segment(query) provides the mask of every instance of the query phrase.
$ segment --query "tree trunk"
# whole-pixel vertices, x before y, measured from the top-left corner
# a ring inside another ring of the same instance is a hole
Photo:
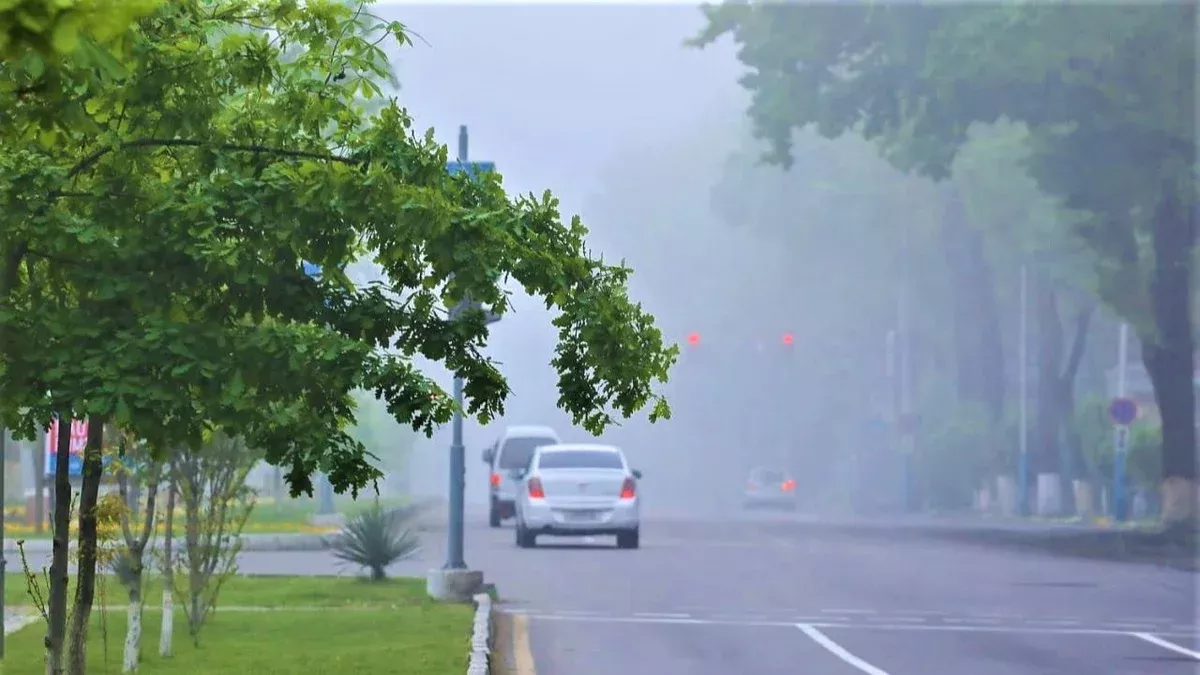
[[[1191,316],[1192,267],[1197,233],[1197,225],[1188,200],[1181,201],[1169,186],[1153,216],[1152,239],[1154,263],[1149,284],[1149,291],[1154,327],[1151,335],[1143,336],[1143,361],[1152,383],[1162,422],[1162,514],[1164,525],[1174,528],[1194,525],[1197,517],[1197,448],[1194,377],[1194,358],[1195,346]]]
[[[1001,338],[1001,329],[993,268],[985,255],[983,234],[970,224],[961,196],[953,183],[942,187],[945,211],[941,220],[940,236],[950,276],[950,284],[953,300],[957,391],[960,401],[983,406],[992,429],[980,431],[992,473],[999,474],[1003,467],[1006,450],[995,432],[1003,422],[1005,413],[1005,397],[1004,356]]]
[[[162,570],[164,580],[162,604],[162,624],[160,636],[159,653],[163,658],[172,656],[173,626],[174,573],[173,540],[174,536],[173,527],[176,502],[176,485],[174,463],[168,465],[168,496],[167,496],[164,532],[164,546]]]
[[[68,635],[67,664],[67,675],[86,675],[86,652],[88,631],[95,592],[98,524],[97,513],[98,490],[102,472],[102,448],[104,433],[104,420],[92,416],[89,420],[86,446],[84,451],[82,484],[79,508],[78,558],[76,591]]]
[[[1062,366],[1063,353],[1063,330],[1059,314],[1057,293],[1051,284],[1039,275],[1034,278],[1035,298],[1038,373],[1037,386],[1037,415],[1034,428],[1031,469],[1036,474],[1058,474],[1060,470],[1060,456],[1058,444],[1061,416],[1059,408],[1060,398],[1059,373]]]
[[[140,562],[135,562],[130,576],[130,585],[128,590],[129,602],[127,610],[127,623],[124,647],[122,672],[127,673],[135,672],[139,669],[142,632],[143,604],[142,592],[143,574]]]
[[[1072,496],[1065,503],[1069,515],[1090,515],[1092,506],[1081,437],[1074,423],[1076,382],[1086,349],[1095,305],[1090,303],[1076,315],[1071,347],[1059,379],[1058,408],[1060,416],[1062,483],[1063,494]],[[1077,484],[1082,485],[1081,489],[1076,489]]]
[[[48,607],[48,631],[45,644],[47,650],[46,661],[46,675],[61,675],[64,671],[64,647],[66,630],[69,550],[70,535],[69,531],[72,491],[69,475],[71,439],[69,429],[71,416],[68,410],[50,424],[57,425],[56,454],[54,477],[53,544],[50,572]]]

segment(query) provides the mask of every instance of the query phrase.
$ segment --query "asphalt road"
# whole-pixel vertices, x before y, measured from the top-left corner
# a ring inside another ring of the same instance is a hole
[[[534,671],[541,675],[715,675],[719,674],[892,675],[1186,675],[1200,672],[1196,622],[1196,577],[1191,573],[1142,565],[1073,559],[917,537],[900,541],[782,526],[780,520],[751,518],[739,523],[646,522],[640,551],[616,551],[607,540],[586,544],[550,541],[534,550],[516,549],[510,529],[471,528],[470,564],[483,568],[500,590],[506,612],[525,614]]]
[[[802,517],[766,514],[704,522],[676,518],[645,521],[640,551],[617,551],[610,540],[583,541],[540,539],[537,550],[517,549],[511,528],[489,529],[482,514],[471,514],[467,529],[467,562],[499,587],[504,612],[524,616],[528,649],[518,675],[766,675],[803,673],[807,675],[1188,675],[1200,672],[1200,641],[1197,637],[1197,582],[1193,573],[1147,565],[1077,559],[914,536],[889,538],[804,527]],[[240,557],[241,572],[257,574],[353,574],[326,552],[247,552]],[[392,574],[419,575],[443,562],[443,535],[431,532],[419,557],[394,566]]]

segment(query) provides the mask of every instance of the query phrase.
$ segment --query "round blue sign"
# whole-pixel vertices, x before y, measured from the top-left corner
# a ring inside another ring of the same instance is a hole
[[[1115,423],[1121,425],[1127,425],[1131,423],[1136,419],[1138,410],[1136,402],[1128,398],[1116,398],[1111,403],[1109,409],[1110,416]]]

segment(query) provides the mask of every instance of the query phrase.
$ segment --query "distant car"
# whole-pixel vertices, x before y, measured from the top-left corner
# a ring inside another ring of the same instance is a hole
[[[640,531],[639,481],[642,473],[630,468],[622,451],[615,446],[592,444],[561,444],[537,448],[528,470],[521,477],[521,488],[516,501],[516,544],[523,548],[534,548],[538,535],[575,536],[615,535],[618,549],[635,549],[639,547]]]
[[[747,481],[743,503],[746,508],[777,508],[792,510],[796,509],[796,481],[789,476],[785,471],[779,469],[759,467],[752,470]]]
[[[524,472],[528,467],[538,446],[559,444],[560,439],[557,433],[549,426],[514,426],[506,428],[499,438],[483,452],[482,460],[489,465],[489,526],[500,527],[502,520],[513,517],[515,497],[519,488],[518,472]]]

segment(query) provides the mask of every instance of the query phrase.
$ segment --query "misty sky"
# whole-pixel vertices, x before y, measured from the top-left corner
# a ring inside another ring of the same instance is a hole
[[[400,98],[422,128],[435,127],[438,138],[454,151],[459,124],[469,125],[471,159],[496,161],[510,191],[554,190],[567,213],[582,212],[592,232],[591,244],[607,256],[629,258],[635,267],[664,257],[620,249],[614,227],[639,227],[638,223],[607,223],[589,219],[585,204],[595,204],[600,184],[623,155],[674,143],[680,136],[714,118],[739,119],[746,98],[736,83],[741,69],[730,49],[687,50],[680,44],[702,26],[702,16],[694,6],[498,6],[391,3],[375,8],[387,18],[404,22],[413,33],[414,46],[391,53],[401,83]],[[503,364],[514,390],[506,420],[512,423],[550,423],[570,438],[582,437],[555,408],[555,376],[548,366],[556,336],[538,302],[517,297],[515,314],[493,329],[490,353]],[[442,489],[444,448],[449,441],[447,428],[417,452],[433,462],[420,461],[415,481],[430,480]],[[477,451],[492,433],[468,424],[468,495],[474,502],[486,496]],[[638,298],[655,310],[655,298],[635,283]]]

